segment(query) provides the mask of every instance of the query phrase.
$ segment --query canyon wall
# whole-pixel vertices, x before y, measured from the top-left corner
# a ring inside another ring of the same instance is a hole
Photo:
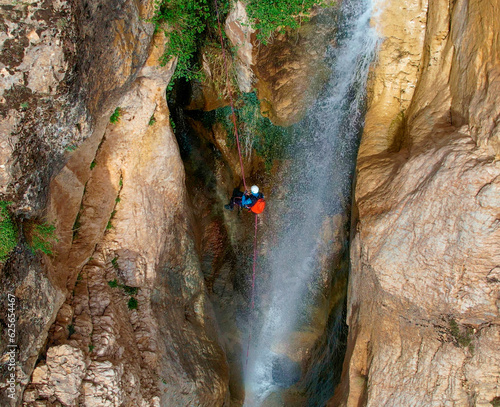
[[[358,158],[355,197],[357,212],[354,217],[347,321],[350,329],[342,382],[329,406],[490,406],[499,400],[500,331],[499,304],[500,239],[499,217],[500,177],[499,147],[500,77],[499,1],[458,0],[453,2],[438,0],[433,2],[407,1],[403,9],[400,2],[388,1],[380,5],[382,11],[373,19],[383,39],[369,85],[369,106]]]
[[[41,405],[135,406],[192,405],[223,406],[228,399],[228,366],[203,278],[183,166],[164,93],[175,68],[174,61],[161,68],[158,61],[164,46],[164,35],[153,35],[154,27],[145,21],[152,14],[153,2],[124,0],[96,4],[85,2],[59,2],[0,4],[6,30],[2,52],[3,79],[2,142],[6,147],[2,153],[2,198],[14,201],[12,209],[21,230],[26,222],[47,220],[55,225],[58,239],[50,256],[31,253],[23,239],[2,269],[2,312],[7,303],[7,292],[16,296],[17,385],[14,399],[8,398],[6,358],[2,358],[1,405]],[[2,356],[6,356],[7,334],[2,330]],[[111,123],[110,116],[115,112],[119,119]]]
[[[221,124],[208,128],[191,116],[175,138],[165,92],[176,65],[172,62],[161,68],[157,62],[165,41],[146,20],[151,17],[153,2],[144,0],[17,2],[0,0],[1,24],[0,191],[3,200],[13,200],[12,209],[19,227],[44,220],[54,223],[59,239],[51,256],[31,253],[23,237],[1,271],[0,315],[4,318],[8,292],[16,296],[17,386],[14,401],[7,397],[7,331],[1,330],[0,399],[1,405],[51,406],[55,405],[114,406],[241,405],[245,396],[241,375],[244,337],[236,312],[247,306],[251,294],[245,269],[250,271],[253,219],[222,211],[222,205],[241,178],[237,153],[229,147]],[[369,105],[358,161],[347,320],[350,330],[342,381],[330,406],[488,406],[500,397],[498,368],[500,364],[499,297],[500,272],[498,215],[500,186],[499,77],[499,1],[409,1],[402,3],[387,0],[373,20],[383,39],[369,85]],[[254,33],[245,23],[245,8],[237,2],[225,25],[228,37],[237,48],[234,86],[247,93],[256,86],[263,114],[285,126],[299,121],[327,77],[323,59],[327,44],[333,44],[335,10],[317,15],[296,34],[277,34],[268,48],[255,43]],[[219,96],[221,67],[205,50],[201,58],[208,78],[194,94],[189,109],[210,110],[227,104],[227,93]],[[321,310],[313,336],[296,336],[293,348],[279,351],[306,367],[312,352],[321,359],[324,327],[333,299]],[[244,161],[246,176],[283,203],[287,192],[275,172],[266,173],[263,159],[254,155]],[[325,241],[338,239],[334,263],[340,263],[341,218],[327,222]],[[268,234],[259,250],[262,257],[272,248],[273,236]],[[304,394],[290,396],[289,405],[306,403]],[[181,144],[188,126],[195,136]],[[266,233],[266,222],[259,223],[259,233]],[[109,122],[115,111],[119,120]]]

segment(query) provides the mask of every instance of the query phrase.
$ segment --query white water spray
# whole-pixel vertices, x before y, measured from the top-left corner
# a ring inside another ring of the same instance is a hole
[[[321,242],[320,233],[325,217],[338,213],[344,213],[350,194],[359,134],[363,124],[363,119],[366,81],[370,64],[374,56],[378,38],[375,31],[369,24],[373,4],[371,0],[343,0],[338,31],[338,47],[330,50],[332,73],[329,81],[315,105],[309,111],[307,117],[295,130],[300,134],[298,145],[291,146],[292,165],[283,180],[289,192],[283,214],[279,217],[279,235],[275,244],[268,254],[270,281],[269,287],[259,289],[271,298],[269,306],[259,310],[259,332],[254,332],[245,379],[247,397],[245,406],[259,406],[269,393],[278,388],[287,387],[297,381],[297,371],[281,365],[283,358],[275,353],[277,346],[286,344],[292,331],[308,323],[307,309],[322,289],[319,279]]]

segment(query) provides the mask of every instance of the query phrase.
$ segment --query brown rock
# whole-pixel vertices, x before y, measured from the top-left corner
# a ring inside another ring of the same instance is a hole
[[[289,32],[285,34],[277,34],[267,46],[254,45],[253,49],[254,73],[257,79],[256,86],[261,104],[261,112],[275,124],[281,126],[289,126],[301,120],[306,112],[307,108],[312,104],[329,75],[329,70],[325,63],[327,47],[333,39],[334,32],[331,24],[322,25],[317,19],[319,17],[313,17],[310,22],[306,22],[295,32]],[[334,9],[326,9],[318,12],[323,14],[332,13]]]

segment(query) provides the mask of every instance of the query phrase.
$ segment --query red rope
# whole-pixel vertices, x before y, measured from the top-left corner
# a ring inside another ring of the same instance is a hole
[[[236,116],[235,112],[232,92],[230,82],[228,66],[224,46],[217,0],[214,0],[216,10],[219,34],[220,38],[222,52],[226,74],[226,85],[228,89],[233,122],[234,128],[234,132],[237,144],[239,158],[243,182],[245,191],[247,191],[247,187],[245,177],[242,157],[237,126]],[[255,289],[256,271],[257,249],[257,237],[258,215],[255,213],[254,243],[253,254],[253,268],[252,275],[251,298],[251,311],[253,311],[255,307]],[[246,366],[248,365],[248,361],[251,338],[251,332],[252,328],[250,323],[249,335],[246,354]]]
[[[226,85],[229,92],[230,104],[232,115],[232,119],[234,127],[234,133],[236,138],[241,171],[245,192],[247,190],[242,157],[240,145],[235,112],[232,92],[230,84],[229,73],[228,67],[223,40],[220,20],[218,6],[216,0],[214,0],[216,11],[218,26],[222,52],[224,63],[226,75]]]

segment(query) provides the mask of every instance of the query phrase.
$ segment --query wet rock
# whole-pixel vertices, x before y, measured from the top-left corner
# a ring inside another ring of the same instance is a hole
[[[293,361],[285,356],[278,356],[273,360],[272,367],[272,379],[278,386],[286,388],[291,386],[299,381],[301,377],[301,369],[299,363]]]
[[[261,110],[274,124],[285,127],[296,123],[302,119],[307,109],[314,101],[329,75],[329,70],[325,63],[325,59],[328,46],[332,43],[334,35],[334,25],[330,23],[334,16],[334,8],[328,8],[321,11],[308,22],[304,23],[296,32],[289,32],[285,34],[276,34],[268,46],[253,46],[254,73],[257,79],[256,86],[261,104]]]

